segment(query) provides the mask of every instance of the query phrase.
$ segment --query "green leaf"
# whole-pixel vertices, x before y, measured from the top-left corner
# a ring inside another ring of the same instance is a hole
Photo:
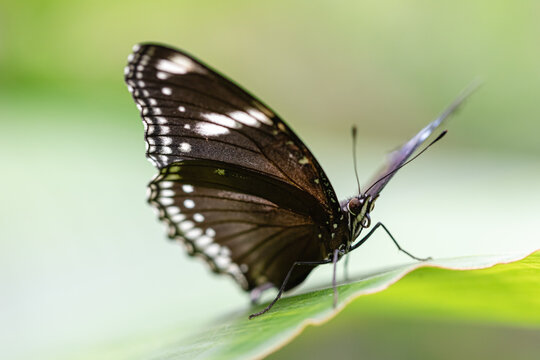
[[[174,333],[168,336],[169,342],[144,354],[141,358],[165,359],[247,359],[271,353],[294,338],[309,324],[321,324],[329,320],[346,307],[351,316],[377,312],[398,316],[447,317],[540,328],[540,251],[523,259],[525,255],[483,256],[436,260],[428,263],[417,263],[383,272],[355,282],[339,286],[339,304],[335,310],[332,306],[333,290],[328,288],[281,299],[269,313],[249,321],[248,315],[261,309],[263,305],[222,318],[210,325],[202,333],[175,340]]]

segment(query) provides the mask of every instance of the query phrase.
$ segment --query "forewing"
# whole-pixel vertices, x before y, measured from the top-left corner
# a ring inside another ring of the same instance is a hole
[[[145,127],[145,136],[147,144],[147,157],[160,169],[179,161],[192,160],[213,160],[236,165],[280,180],[310,194],[328,214],[330,222],[339,214],[340,210],[334,191],[322,169],[308,149],[279,117],[266,106],[242,89],[186,53],[159,45],[146,44],[136,46],[128,59],[128,65],[125,70],[125,79],[141,113]]]

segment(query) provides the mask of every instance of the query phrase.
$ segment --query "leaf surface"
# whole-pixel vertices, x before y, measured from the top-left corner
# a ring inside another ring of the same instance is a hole
[[[248,315],[261,309],[262,305],[225,316],[208,325],[203,332],[178,339],[171,340],[144,354],[140,358],[163,359],[244,359],[259,358],[272,352],[289,342],[309,324],[321,324],[332,318],[346,307],[353,316],[376,312],[395,314],[395,316],[422,316],[445,317],[540,328],[540,251],[528,256],[521,254],[490,256],[478,256],[436,260],[424,263],[415,263],[375,274],[366,278],[339,286],[339,302],[337,308],[332,307],[333,292],[331,287],[281,299],[269,313],[249,321]]]

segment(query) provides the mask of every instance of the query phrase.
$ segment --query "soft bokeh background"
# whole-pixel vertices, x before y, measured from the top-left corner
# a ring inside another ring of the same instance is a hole
[[[540,3],[536,1],[317,1],[24,1],[4,0],[0,5],[0,138],[2,171],[0,201],[0,337],[3,358],[91,357],[96,353],[116,357],[127,348],[136,355],[139,346],[159,346],[159,335],[170,329],[191,331],[219,314],[248,305],[246,298],[229,279],[213,277],[200,262],[184,257],[180,248],[165,241],[164,231],[145,202],[145,186],[155,171],[144,158],[143,131],[138,113],[123,83],[123,68],[132,45],[142,41],[157,41],[183,48],[249,89],[281,114],[318,157],[341,197],[353,195],[355,187],[351,156],[350,126],[357,123],[360,130],[360,179],[368,180],[388,152],[424,126],[476,76],[487,81],[450,123],[447,138],[400,173],[384,191],[373,217],[384,221],[405,247],[419,256],[447,257],[540,249],[539,210],[540,134],[540,43]],[[362,273],[410,261],[398,253],[385,235],[379,233],[351,257],[353,272]],[[373,341],[382,343],[408,326],[426,327],[422,320],[396,324],[369,319],[364,324],[387,325]],[[366,331],[352,320],[331,333]],[[319,269],[306,287],[320,279],[328,283],[328,270]]]

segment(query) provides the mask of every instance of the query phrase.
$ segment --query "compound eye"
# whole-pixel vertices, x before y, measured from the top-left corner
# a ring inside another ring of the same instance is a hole
[[[347,205],[349,212],[355,215],[359,214],[361,210],[362,204],[358,199],[359,198],[352,198],[348,203]]]

